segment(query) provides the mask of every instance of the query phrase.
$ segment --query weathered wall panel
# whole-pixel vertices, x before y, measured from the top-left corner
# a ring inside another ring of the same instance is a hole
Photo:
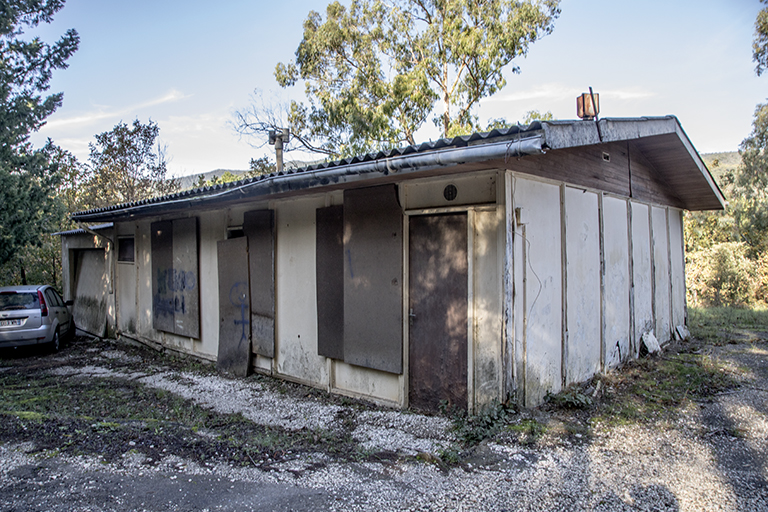
[[[567,332],[566,353],[566,384],[586,380],[600,370],[601,358],[601,333],[600,252],[600,241],[598,203],[597,193],[566,187],[565,191],[566,267],[567,310],[566,325]]]
[[[604,344],[605,366],[611,369],[630,357],[630,306],[629,241],[626,200],[604,196],[602,209],[604,233],[603,238],[604,247],[603,251],[605,268],[604,273]]]
[[[334,390],[353,396],[370,397],[394,404],[401,404],[400,379],[398,375],[355,366],[338,361],[334,361]]]
[[[649,206],[632,202],[631,206],[632,210],[632,243],[633,253],[632,257],[633,275],[634,320],[633,355],[637,356],[641,337],[645,332],[654,332],[653,301],[653,273],[651,257],[651,242],[649,212]]]
[[[75,251],[76,264],[73,315],[76,327],[98,336],[104,336],[107,328],[107,309],[108,303],[106,252],[102,249],[95,249],[91,250],[79,250]]]
[[[213,313],[219,311],[218,274],[218,265],[217,242],[226,238],[226,217],[219,212],[205,212],[200,215],[199,280],[201,315],[201,336],[199,342],[195,346],[195,351],[202,354],[209,359],[217,357],[219,328],[219,316]]]
[[[398,202],[396,185],[379,186],[345,191],[344,198],[344,360],[348,363],[394,373],[402,373],[402,278],[403,230],[402,211]]]
[[[522,333],[525,352],[525,404],[540,404],[547,392],[557,393],[561,390],[562,332],[562,318],[561,238],[560,221],[560,188],[555,185],[517,178],[514,194],[515,208],[520,207],[525,221],[525,238],[522,242],[524,254],[524,283],[517,283],[524,287],[524,321],[528,331]]]
[[[474,331],[473,335],[474,347],[473,376],[474,404],[477,411],[501,398],[503,369],[502,362],[502,319],[501,296],[502,278],[499,274],[499,259],[503,257],[503,248],[498,248],[500,216],[496,211],[480,211],[474,212],[474,230],[472,254],[473,260],[473,294],[473,305]]]
[[[250,278],[252,346],[254,353],[267,357],[274,357],[275,347],[275,327],[274,323],[275,313],[275,255],[274,212],[270,210],[245,211],[243,222],[243,231],[248,239]]]
[[[198,262],[198,232],[197,217],[173,220],[173,261],[172,274],[169,278],[169,282],[172,286],[174,301],[174,333],[191,338],[200,338],[199,279]]]
[[[246,237],[218,241],[217,245],[218,257],[219,293],[219,340],[217,366],[219,370],[239,376],[245,376],[249,373],[251,352],[250,341],[250,296],[248,278],[248,245]]]
[[[137,334],[147,337],[152,337],[155,332],[153,329],[153,294],[154,282],[151,252],[151,235],[152,231],[150,222],[145,221],[137,222],[135,243],[137,256],[137,317]]]
[[[172,288],[173,278],[173,225],[171,221],[160,221],[151,223],[151,251],[152,273],[152,289],[153,303],[152,307],[153,323],[153,328],[161,331],[174,332],[174,293]]]
[[[342,361],[344,357],[343,337],[344,289],[343,214],[343,206],[339,205],[316,209],[316,269],[318,325],[318,354]]]
[[[317,318],[315,244],[315,210],[324,204],[322,198],[314,198],[283,203],[276,209],[277,241],[276,254],[277,290],[276,329],[277,333],[276,362],[277,372],[309,384],[321,386],[328,385],[327,359],[317,354]]]
[[[671,262],[672,306],[672,328],[686,324],[685,312],[686,314],[685,264],[682,211],[669,208],[669,231]]]
[[[404,207],[408,209],[446,207],[461,205],[494,203],[496,199],[496,173],[474,173],[469,176],[457,176],[447,179],[443,176],[438,179],[424,180],[419,180],[402,184],[404,201]],[[456,197],[451,200],[447,199],[444,194],[446,186],[451,184],[456,187]]]
[[[670,280],[669,247],[667,229],[667,214],[664,208],[652,207],[652,216],[653,258],[654,277],[654,313],[656,322],[655,329],[656,338],[661,343],[669,340],[671,335],[671,295]]]

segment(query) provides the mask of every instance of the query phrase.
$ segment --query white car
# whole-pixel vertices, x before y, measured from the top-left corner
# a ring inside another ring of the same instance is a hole
[[[75,332],[75,325],[70,309],[72,301],[65,302],[54,288],[48,285],[18,286],[0,287],[0,348],[39,344],[48,344],[52,351],[58,351],[63,340],[73,339]]]

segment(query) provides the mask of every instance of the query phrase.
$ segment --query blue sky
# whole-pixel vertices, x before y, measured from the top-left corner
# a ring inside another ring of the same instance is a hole
[[[52,23],[33,32],[51,43],[69,28],[75,28],[81,36],[80,50],[69,60],[69,69],[55,72],[50,91],[64,91],[64,104],[32,140],[40,145],[48,136],[85,162],[94,135],[111,129],[116,123],[153,120],[159,124],[161,141],[167,146],[170,172],[177,176],[202,173],[216,169],[246,169],[250,158],[268,153],[271,147],[254,148],[228,125],[235,110],[249,105],[254,89],[261,89],[266,97],[300,98],[301,88],[285,92],[276,85],[272,74],[276,63],[290,61],[301,38],[303,21],[310,10],[324,11],[327,2],[285,0],[281,2],[169,0],[120,2],[99,0],[69,0]],[[616,0],[563,0],[553,33],[532,45],[526,58],[517,61],[522,73],[508,76],[506,88],[483,102],[477,112],[483,122],[490,118],[522,119],[528,110],[551,111],[557,119],[575,119],[575,97],[590,87],[600,93],[601,117],[633,117],[675,114],[699,152],[733,151],[749,133],[755,106],[768,98],[768,76],[756,77],[750,53],[755,17],[761,6],[758,0],[678,0],[631,2]],[[430,125],[418,133],[420,141],[439,136]]]

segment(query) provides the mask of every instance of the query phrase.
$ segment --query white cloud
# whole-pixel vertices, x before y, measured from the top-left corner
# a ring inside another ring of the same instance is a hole
[[[502,94],[485,99],[482,103],[528,101],[545,99],[550,100],[558,100],[575,98],[587,90],[580,88],[570,87],[564,84],[556,83],[549,83],[529,89],[512,92],[508,94]],[[614,98],[622,100],[627,100],[645,98],[655,96],[654,92],[635,87],[636,88],[595,90],[595,91],[605,98]]]
[[[96,111],[66,118],[55,118],[47,122],[46,127],[49,129],[54,129],[66,126],[90,124],[104,119],[117,118],[144,108],[155,106],[176,101],[191,97],[177,90],[173,89],[159,98],[155,98],[139,104],[126,106],[115,110],[106,110],[102,108]]]

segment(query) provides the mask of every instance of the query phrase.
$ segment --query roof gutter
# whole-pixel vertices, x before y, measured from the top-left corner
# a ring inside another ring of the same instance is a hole
[[[379,177],[423,172],[452,166],[538,154],[544,153],[544,134],[540,131],[534,135],[496,142],[435,150],[334,166],[316,170],[308,170],[287,174],[276,175],[253,181],[212,194],[124,207],[108,211],[75,214],[71,218],[77,222],[116,219],[159,214],[219,201],[275,195],[339,184],[350,184]]]

